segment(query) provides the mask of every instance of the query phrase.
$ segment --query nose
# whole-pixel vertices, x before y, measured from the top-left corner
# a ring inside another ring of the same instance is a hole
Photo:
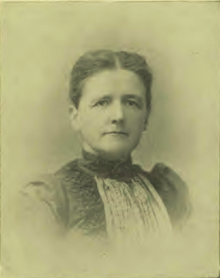
[[[112,105],[111,114],[111,119],[113,123],[120,122],[122,122],[124,119],[124,113],[122,104],[120,102],[116,102]]]

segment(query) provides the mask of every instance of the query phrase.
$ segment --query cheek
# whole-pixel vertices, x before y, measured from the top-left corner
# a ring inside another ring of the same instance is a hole
[[[103,124],[102,123],[102,116],[101,118],[99,114],[99,116],[94,113],[88,113],[90,114],[85,114],[81,117],[80,122],[81,132],[84,136],[95,137],[101,132]]]
[[[138,133],[143,130],[144,126],[144,124],[145,118],[143,114],[137,114],[133,115],[130,115],[130,117],[128,119],[130,129],[134,132]]]

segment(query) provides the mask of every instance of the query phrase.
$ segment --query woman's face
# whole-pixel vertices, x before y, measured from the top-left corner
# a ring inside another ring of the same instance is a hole
[[[142,82],[136,74],[130,71],[121,69],[115,70],[105,70],[87,79],[84,85],[78,109],[72,107],[72,121],[74,126],[80,133],[82,140],[84,149],[89,152],[101,155],[112,160],[125,158],[129,156],[132,151],[138,144],[145,126],[148,113],[146,106],[145,88]]]

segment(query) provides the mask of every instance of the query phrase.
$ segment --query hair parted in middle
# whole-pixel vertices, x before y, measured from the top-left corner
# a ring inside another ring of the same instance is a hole
[[[71,72],[70,91],[69,93],[70,99],[77,109],[82,95],[83,86],[87,78],[88,78],[104,70],[123,69],[131,71],[137,75],[143,83],[146,90],[146,103],[149,113],[151,109],[151,95],[152,75],[151,71],[144,57],[134,52],[121,51],[105,50],[88,51],[78,59],[74,65]]]

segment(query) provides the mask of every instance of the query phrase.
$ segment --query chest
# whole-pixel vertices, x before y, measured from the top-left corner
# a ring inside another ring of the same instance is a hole
[[[169,218],[159,196],[158,195],[150,184],[146,185],[143,181],[137,180],[132,180],[128,182],[113,180],[115,179],[103,179],[95,177],[81,181],[75,180],[65,185],[67,191],[68,201],[68,230],[78,230],[86,235],[97,237],[114,237],[117,235],[124,237],[125,232],[127,233],[131,231],[134,235],[136,237],[135,233],[142,234],[143,236],[150,231],[153,232],[169,227]]]

